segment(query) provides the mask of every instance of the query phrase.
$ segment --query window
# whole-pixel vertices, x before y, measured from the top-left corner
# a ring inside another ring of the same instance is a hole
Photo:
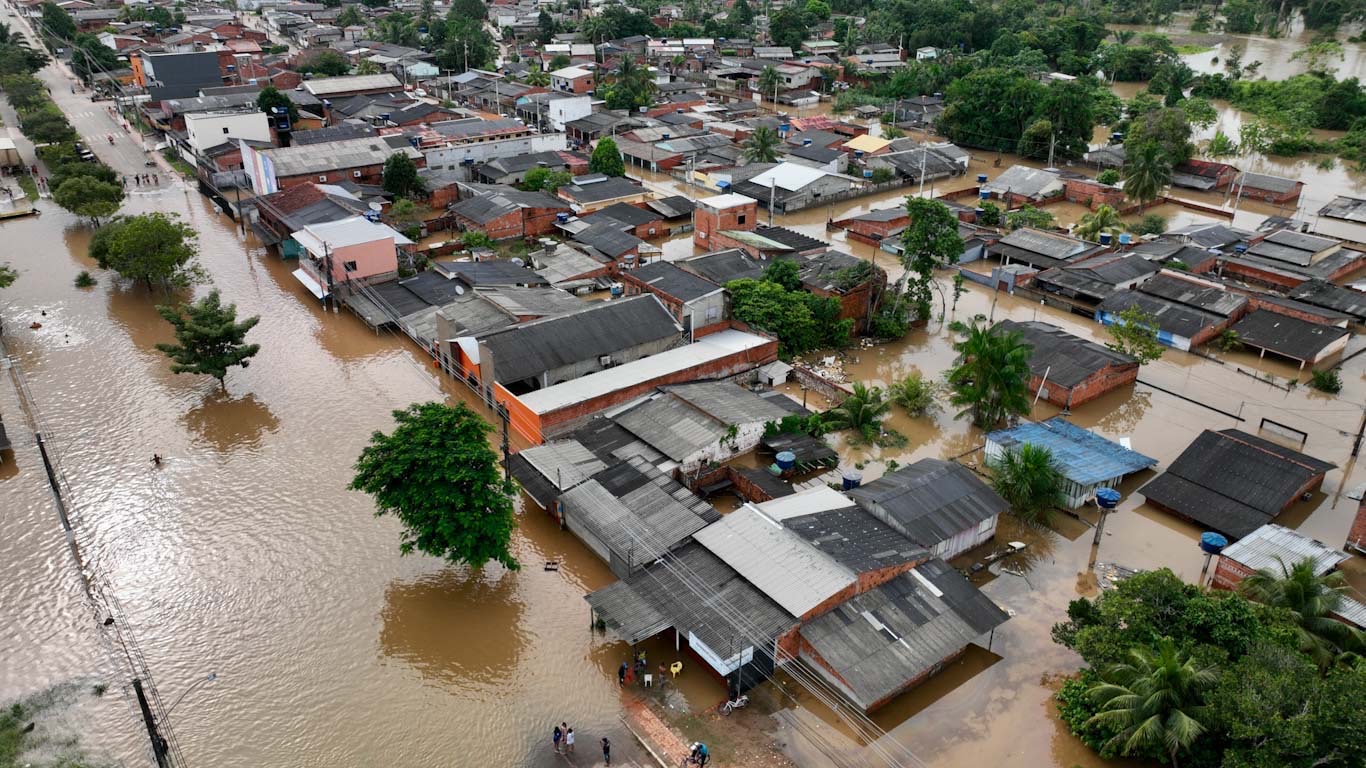
[[[225,127],[222,128],[222,133],[226,135],[227,134],[229,133],[229,128],[225,126]]]
[[[715,306],[707,307],[706,315],[706,319],[709,323],[719,320],[720,308]]]
[[[360,178],[362,174],[361,175],[361,171],[357,170],[353,172],[353,177],[356,178]]]
[[[324,175],[320,175],[318,178],[319,182],[323,183],[327,182],[327,177],[324,173]]]
[[[349,273],[357,271],[357,261],[343,261],[344,270]]]
[[[744,225],[746,222],[746,214],[739,214],[737,218],[737,225]]]
[[[977,529],[978,534],[984,533],[991,529],[995,521],[994,518],[989,518],[980,522]]]

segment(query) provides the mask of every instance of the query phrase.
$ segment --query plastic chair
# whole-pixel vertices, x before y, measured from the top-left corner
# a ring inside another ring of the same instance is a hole
[[[683,667],[683,663],[680,661],[675,661],[670,666],[670,671],[672,676],[676,678],[678,674],[682,671]]]
[[[653,679],[654,675],[648,673],[643,676],[643,683],[644,687],[648,688],[652,687],[653,683]]]

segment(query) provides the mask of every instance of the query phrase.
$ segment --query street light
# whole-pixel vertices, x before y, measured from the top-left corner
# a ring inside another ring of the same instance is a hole
[[[172,704],[165,712],[164,717],[168,717],[180,702],[191,692],[204,683],[215,681],[217,678],[216,673],[212,672],[206,676],[198,680],[186,689]]]

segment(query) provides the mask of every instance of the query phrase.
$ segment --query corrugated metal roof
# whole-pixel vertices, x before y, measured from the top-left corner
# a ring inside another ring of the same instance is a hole
[[[1047,383],[1070,388],[1079,385],[1092,376],[1110,367],[1138,366],[1135,359],[1094,342],[1073,335],[1054,325],[1040,321],[1023,321],[1003,320],[993,327],[993,333],[1018,332],[1033,349],[1029,364],[1034,375],[1042,377],[1047,375]]]
[[[856,581],[856,574],[748,504],[693,535],[695,540],[733,568],[792,615],[801,616]]]
[[[1023,444],[1035,445],[1048,449],[1063,475],[1077,484],[1085,486],[1123,476],[1156,465],[1157,460],[1128,449],[1099,435],[1077,426],[1058,416],[1041,423],[1026,422],[1014,427],[989,433],[985,438],[1008,450]]]
[[[681,462],[695,453],[720,441],[726,432],[726,425],[697,410],[686,402],[666,394],[660,394],[614,417],[615,421],[627,430],[675,461]]]
[[[560,491],[570,489],[608,467],[584,446],[576,440],[567,439],[553,441],[523,450],[518,453]]]
[[[792,516],[782,521],[784,526],[794,531],[817,548],[829,554],[837,561],[857,573],[865,573],[910,562],[924,561],[929,558],[929,551],[914,543],[864,510],[854,505],[845,497],[845,506],[801,515]]]
[[[782,498],[764,502],[757,505],[758,509],[771,519],[783,522],[790,518],[806,516],[822,512],[854,506],[854,502],[844,495],[826,485],[818,485]]]
[[[940,559],[931,560],[883,585],[855,597],[801,627],[801,634],[817,657],[810,666],[857,704],[867,709],[953,655],[991,629],[1007,621],[1008,615]]]
[[[1328,573],[1350,557],[1346,554],[1298,532],[1280,525],[1269,523],[1261,527],[1229,546],[1222,552],[1222,556],[1254,570],[1266,569],[1279,576],[1282,564],[1288,568],[1306,559],[1313,559],[1315,575]]]
[[[849,495],[862,507],[921,546],[930,548],[1005,511],[1009,504],[969,470],[955,462],[926,458],[875,480],[851,491]]]
[[[682,400],[727,426],[760,423],[780,420],[790,414],[787,409],[735,383],[723,382],[696,382],[664,387],[665,391]]]
[[[1294,359],[1309,361],[1317,360],[1322,351],[1351,333],[1347,329],[1309,322],[1293,316],[1280,314],[1257,308],[1231,328],[1238,335],[1239,341],[1251,347],[1269,350]]]

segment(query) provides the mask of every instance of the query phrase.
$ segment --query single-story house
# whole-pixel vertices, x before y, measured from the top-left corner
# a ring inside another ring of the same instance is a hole
[[[694,333],[725,320],[727,304],[724,289],[696,274],[683,269],[672,262],[657,261],[634,270],[622,272],[619,277],[628,296],[646,292],[655,294],[687,331]]]
[[[1002,320],[992,327],[995,333],[1018,332],[1032,348],[1029,362],[1031,373],[1030,391],[1039,393],[1044,400],[1067,409],[1080,405],[1103,394],[1135,382],[1138,376],[1139,365],[1136,359],[1094,342],[1073,335],[1054,325],[1040,321],[1024,321]]]
[[[1322,576],[1334,570],[1343,562],[1349,559],[1348,555],[1294,530],[1274,523],[1267,523],[1230,545],[1221,552],[1211,582],[1212,587],[1234,590],[1243,579],[1261,570],[1268,570],[1279,576],[1282,565],[1288,568],[1306,559],[1313,560],[1315,576]]]
[[[1318,210],[1313,229],[1319,234],[1366,245],[1366,199],[1351,196],[1339,195]]]
[[[1233,186],[1238,196],[1278,204],[1285,204],[1298,201],[1304,186],[1304,182],[1294,179],[1244,171],[1238,176]]]
[[[1049,269],[1035,275],[1032,281],[1034,287],[1053,301],[1067,308],[1094,317],[1097,306],[1105,299],[1119,291],[1133,288],[1146,280],[1162,268],[1159,264],[1132,253],[1103,254]]]
[[[1109,248],[1067,235],[1023,226],[987,247],[988,256],[1001,260],[1002,264],[1023,263],[1041,271],[1080,261]]]
[[[986,436],[985,455],[988,460],[996,462],[1004,453],[1022,445],[1032,445],[1050,450],[1055,465],[1066,480],[1064,492],[1070,508],[1076,509],[1093,500],[1097,489],[1104,487],[1116,487],[1126,476],[1155,466],[1157,461],[1058,417],[1040,423],[1025,422],[1013,427],[992,432]]]
[[[1287,509],[1303,496],[1320,487],[1327,472],[1336,466],[1237,429],[1217,431],[1206,430],[1160,475],[1138,490],[1150,504],[1188,519],[1236,540],[1251,533]]]
[[[1186,351],[1196,348],[1222,333],[1246,312],[1249,302],[1246,296],[1226,290],[1219,284],[1193,276],[1162,271],[1134,289],[1116,292],[1102,301],[1097,307],[1096,319],[1106,326],[1120,321],[1122,312],[1134,307],[1153,317],[1157,325],[1159,343]]]
[[[1302,370],[1306,364],[1311,366],[1328,357],[1345,349],[1352,333],[1346,328],[1312,322],[1293,316],[1258,308],[1247,315],[1232,327],[1242,345],[1259,351],[1259,357],[1265,357],[1266,351],[1298,362]]]
[[[991,194],[991,198],[1003,201],[1007,207],[1015,207],[1028,203],[1034,203],[1063,194],[1064,182],[1062,176],[1058,173],[1016,164],[995,178],[980,186],[980,190]]]
[[[984,543],[994,536],[1000,515],[1009,505],[969,469],[954,462],[925,458],[852,490],[847,493],[860,507],[885,524],[931,552],[935,557],[952,558]]]

